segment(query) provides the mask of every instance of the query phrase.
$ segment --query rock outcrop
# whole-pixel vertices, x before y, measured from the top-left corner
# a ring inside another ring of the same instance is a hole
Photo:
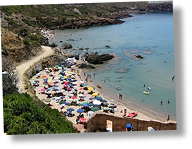
[[[72,45],[68,43],[63,43],[61,47],[63,49],[72,49]]]
[[[103,62],[111,59],[115,57],[114,56],[109,54],[106,54],[98,55],[97,51],[96,53],[87,54],[85,57],[85,60],[92,64],[102,64]]]

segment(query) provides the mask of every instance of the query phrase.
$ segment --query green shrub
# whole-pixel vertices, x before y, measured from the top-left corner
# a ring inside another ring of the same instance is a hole
[[[77,131],[72,125],[72,123],[62,117],[58,110],[54,109],[52,109],[39,100],[34,101],[27,93],[22,94],[15,93],[4,96],[3,102],[4,114],[4,129],[5,133],[10,134],[37,134],[58,133],[76,133]]]

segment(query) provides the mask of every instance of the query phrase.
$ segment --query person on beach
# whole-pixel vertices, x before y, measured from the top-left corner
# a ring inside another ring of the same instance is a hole
[[[168,98],[168,103],[169,105],[170,101]]]
[[[122,99],[122,94],[119,94],[119,99]]]
[[[145,88],[145,83],[144,86]]]
[[[93,74],[94,76],[95,78],[95,73]]]
[[[160,104],[162,105],[163,103],[161,100]]]
[[[167,121],[171,120],[170,119],[170,115],[168,115]]]
[[[125,108],[124,110],[124,116],[123,117],[127,116],[126,115],[126,111],[127,112]]]

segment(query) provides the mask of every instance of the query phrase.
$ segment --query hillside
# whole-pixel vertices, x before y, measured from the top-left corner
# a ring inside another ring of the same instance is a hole
[[[3,54],[7,54],[10,59],[15,62],[21,62],[28,59],[33,56],[37,55],[40,51],[40,45],[48,45],[48,38],[44,37],[40,32],[41,29],[68,29],[87,28],[93,26],[98,26],[123,23],[123,21],[119,18],[124,18],[131,17],[130,13],[144,13],[152,11],[172,11],[173,7],[172,2],[170,4],[169,2],[161,4],[150,4],[147,2],[126,2],[122,3],[97,3],[75,4],[63,4],[41,5],[28,5],[6,6],[1,6],[2,17],[1,22],[3,30],[2,35],[2,48]]]

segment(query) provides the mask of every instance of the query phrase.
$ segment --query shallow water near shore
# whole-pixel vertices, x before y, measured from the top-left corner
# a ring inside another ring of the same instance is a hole
[[[158,117],[158,116],[167,118],[168,113],[170,115],[172,120],[176,120],[176,112],[175,81],[171,79],[175,73],[174,56],[174,43],[173,20],[173,12],[157,12],[159,13],[134,14],[132,18],[123,19],[126,23],[115,25],[93,27],[86,29],[55,31],[55,37],[49,43],[56,42],[60,48],[63,43],[69,43],[73,45],[74,50],[69,50],[64,52],[71,53],[81,53],[86,52],[78,50],[78,48],[89,48],[88,52],[108,53],[114,53],[118,55],[118,59],[107,62],[97,69],[87,72],[92,75],[93,80],[105,88],[105,92],[108,92],[113,99],[118,98],[119,93],[123,94],[123,101],[132,106],[139,110]],[[138,61],[130,58],[128,54],[139,54],[145,58]],[[147,91],[147,86],[152,88],[149,95],[143,95],[143,91]],[[110,48],[105,48],[106,44],[110,46]],[[74,39],[74,41],[66,41],[69,39]],[[97,76],[93,77],[94,72]],[[160,104],[161,100],[164,104]],[[168,105],[168,98],[170,102]],[[123,72],[125,73],[118,73]]]

